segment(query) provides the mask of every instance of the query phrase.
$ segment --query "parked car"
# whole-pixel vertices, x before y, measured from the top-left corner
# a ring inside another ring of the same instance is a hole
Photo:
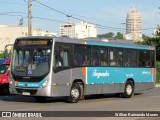
[[[9,94],[9,68],[11,60],[10,58],[2,58],[4,59],[0,59],[0,94],[4,94],[5,95]]]

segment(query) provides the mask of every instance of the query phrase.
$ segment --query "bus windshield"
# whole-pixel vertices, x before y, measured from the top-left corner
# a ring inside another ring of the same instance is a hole
[[[0,67],[0,74],[4,74],[8,69],[9,68],[9,64],[1,64]]]
[[[39,47],[35,48],[37,47],[32,48],[34,47],[29,48],[27,47],[19,48],[21,47],[14,49],[13,54],[11,70],[14,75],[21,76],[42,76],[48,73],[50,68],[51,49],[52,48],[41,47],[41,48]]]

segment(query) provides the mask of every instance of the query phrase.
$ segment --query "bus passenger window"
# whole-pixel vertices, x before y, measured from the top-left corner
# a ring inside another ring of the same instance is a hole
[[[65,51],[63,53],[63,66],[68,67],[69,66],[68,62],[69,64],[68,59],[68,53],[69,52]]]
[[[83,62],[83,66],[85,66],[89,65],[89,60],[87,56],[86,54]]]
[[[64,66],[65,67],[69,66],[68,62],[69,64],[68,59],[68,52],[66,51],[60,51],[59,56],[55,58],[57,58],[57,66]]]
[[[92,49],[92,63],[91,61],[92,66],[99,66],[100,60],[100,51],[99,47],[95,46],[93,46]]]
[[[100,66],[108,66],[108,49],[106,48],[100,48]]]
[[[115,55],[114,56],[114,51],[112,51],[114,50],[110,51],[110,66],[116,66]]]

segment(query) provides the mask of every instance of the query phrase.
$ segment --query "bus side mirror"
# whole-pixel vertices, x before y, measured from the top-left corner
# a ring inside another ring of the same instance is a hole
[[[6,54],[8,53],[8,49],[5,48],[4,52],[3,55],[4,53],[4,58],[6,58]]]

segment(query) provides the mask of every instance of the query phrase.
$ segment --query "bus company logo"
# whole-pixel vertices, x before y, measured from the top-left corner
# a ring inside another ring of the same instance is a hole
[[[150,72],[148,71],[143,71],[142,74],[150,74]]]
[[[107,70],[104,72],[97,72],[97,69],[94,69],[93,72],[92,76],[95,77],[99,78],[102,77],[109,77],[110,76],[110,72],[109,74]]]

